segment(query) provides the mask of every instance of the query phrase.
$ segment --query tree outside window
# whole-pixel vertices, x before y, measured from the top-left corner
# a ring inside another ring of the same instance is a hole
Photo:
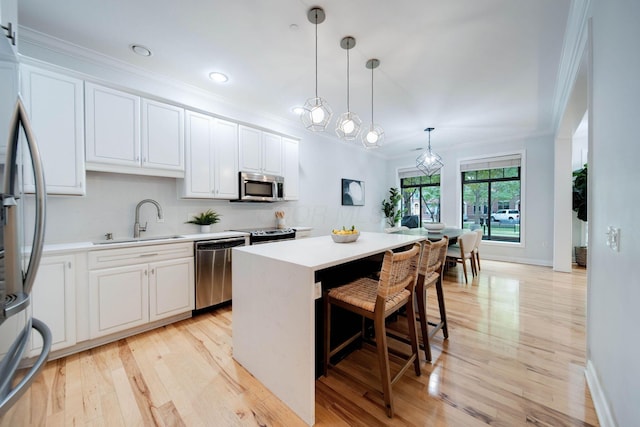
[[[436,175],[430,176],[422,175],[401,179],[402,207],[406,215],[416,215],[419,219],[419,224],[423,224],[427,222],[440,222],[440,175]]]
[[[482,228],[484,232],[484,240],[490,240],[516,242],[520,242],[520,196],[521,190],[520,167],[508,167],[506,168],[495,168],[462,172],[462,204],[463,208],[462,217],[463,228],[472,229]]]

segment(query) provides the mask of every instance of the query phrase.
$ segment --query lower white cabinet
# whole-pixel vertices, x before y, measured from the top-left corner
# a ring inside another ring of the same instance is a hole
[[[150,270],[149,279],[149,320],[152,321],[158,320],[188,311],[194,310],[194,285],[193,280],[185,280],[185,278],[194,278],[194,262],[193,258],[184,258],[178,260],[164,261],[153,263],[149,265]]]
[[[74,256],[69,254],[64,256],[42,256],[31,293],[31,303],[27,310],[31,315],[45,323],[51,331],[52,337],[52,351],[59,350],[76,344],[76,317],[74,267]],[[27,314],[23,312],[8,319],[0,325],[0,356],[4,355],[13,341],[24,326]],[[42,338],[38,333],[32,330],[30,344],[26,351],[28,356],[32,357],[40,354],[42,346]]]
[[[92,339],[144,325],[144,324],[194,310],[194,274],[193,243],[172,244],[94,251],[89,253],[89,334]]]
[[[90,338],[94,338],[142,325],[149,321],[148,312],[148,268],[146,264],[112,268],[90,272],[89,276],[90,314]]]
[[[31,297],[32,315],[46,324],[52,333],[52,351],[59,350],[76,344],[76,305],[74,271],[75,260],[73,255],[63,255],[61,256],[43,256],[40,262],[33,287]],[[42,347],[42,340],[39,334],[32,332],[31,341],[31,356],[39,354]]]

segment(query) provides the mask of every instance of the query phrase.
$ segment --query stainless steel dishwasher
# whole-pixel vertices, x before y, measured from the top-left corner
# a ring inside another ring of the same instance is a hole
[[[195,267],[196,272],[195,283],[195,294],[196,310],[204,309],[231,300],[232,296],[232,272],[231,268],[232,256],[231,248],[245,245],[245,237],[234,237],[228,238],[195,242]]]

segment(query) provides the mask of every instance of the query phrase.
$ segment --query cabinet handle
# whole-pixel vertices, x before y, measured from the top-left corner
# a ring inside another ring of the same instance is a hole
[[[70,263],[69,261],[67,265],[68,269],[71,269],[72,267],[71,261]]]
[[[152,275],[155,274],[155,268],[154,270],[152,267],[151,272]]]
[[[145,257],[156,256],[159,254],[157,253],[143,253],[145,254],[140,254],[139,257]]]

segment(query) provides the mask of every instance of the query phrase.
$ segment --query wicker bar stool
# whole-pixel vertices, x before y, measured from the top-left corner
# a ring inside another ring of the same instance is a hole
[[[422,339],[426,360],[430,362],[432,358],[429,340],[442,328],[444,338],[448,339],[448,333],[445,304],[442,283],[442,278],[448,246],[448,237],[445,236],[437,242],[425,241],[419,271],[418,279],[416,287],[417,307]],[[440,317],[439,323],[428,322],[426,310],[427,302],[427,290],[435,286],[437,295]],[[433,326],[430,332],[428,326]]]
[[[407,316],[412,353],[403,357],[393,351],[392,354],[402,359],[403,365],[399,372],[391,379],[385,320],[405,305],[409,312],[413,308],[415,285],[417,280],[421,249],[421,245],[417,243],[408,250],[395,253],[389,250],[385,252],[379,280],[368,278],[361,278],[339,287],[331,289],[325,293],[324,304],[324,338],[325,342],[324,361],[325,377],[331,364],[329,359],[348,345],[364,335],[362,330],[333,349],[330,348],[331,328],[331,305],[337,306],[372,320],[374,324],[376,345],[380,370],[385,408],[388,417],[392,417],[394,412],[392,389],[392,385],[396,383],[412,363],[417,377],[421,374],[418,353],[418,342],[415,316]]]

